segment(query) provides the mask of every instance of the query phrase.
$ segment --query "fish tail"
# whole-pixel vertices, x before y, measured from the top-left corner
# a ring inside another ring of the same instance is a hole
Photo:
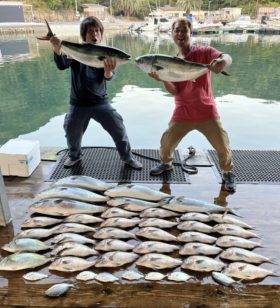
[[[230,76],[230,74],[224,71],[223,71],[220,73],[226,76]]]
[[[278,262],[274,259],[276,258],[272,258],[267,261],[267,262],[271,264],[277,265],[280,263],[276,263]]]
[[[49,24],[45,18],[45,22],[48,29],[48,31],[46,35],[41,37],[37,37],[37,39],[42,40],[50,40],[50,38],[54,36],[54,34],[51,29],[49,25]]]
[[[229,208],[227,208],[227,212],[238,217],[243,218],[242,216],[236,213],[233,209]]]

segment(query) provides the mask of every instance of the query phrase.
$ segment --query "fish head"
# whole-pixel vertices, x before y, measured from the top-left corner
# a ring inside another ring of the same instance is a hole
[[[118,206],[128,204],[128,201],[124,198],[114,198],[112,199],[111,199],[107,201],[107,205],[112,206]]]
[[[147,73],[151,72],[155,61],[155,55],[144,55],[136,58],[135,61],[136,65],[145,72]]]

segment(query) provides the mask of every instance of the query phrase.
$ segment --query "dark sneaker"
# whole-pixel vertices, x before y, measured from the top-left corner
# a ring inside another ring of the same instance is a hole
[[[222,176],[223,181],[225,190],[231,192],[235,192],[236,190],[236,186],[235,177],[233,173],[231,172],[224,172]]]
[[[173,166],[169,164],[159,164],[159,165],[155,167],[150,170],[150,175],[152,175],[156,176],[160,175],[165,172],[172,171],[173,171]]]
[[[73,160],[69,157],[65,160],[64,164],[64,168],[70,168],[77,164],[77,163],[81,161],[81,157]]]
[[[138,169],[138,170],[142,169],[143,166],[142,163],[133,158],[133,159],[130,160],[125,162],[126,166],[128,166],[134,169]]]

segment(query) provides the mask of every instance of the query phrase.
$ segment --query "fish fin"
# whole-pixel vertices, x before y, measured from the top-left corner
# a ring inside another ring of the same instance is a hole
[[[160,206],[165,204],[169,204],[170,202],[174,197],[172,195],[171,197],[167,197],[160,200],[158,203]]]
[[[45,22],[48,29],[48,33],[44,36],[40,37],[37,37],[38,40],[50,40],[50,38],[54,36],[54,34],[51,29],[49,25],[49,24],[45,18]]]
[[[220,73],[226,76],[230,76],[230,74],[224,71],[223,71]]]
[[[158,65],[153,65],[153,71],[159,71],[164,69],[162,66]]]
[[[227,208],[228,213],[229,213],[238,217],[242,218],[242,216],[236,213],[233,209],[229,208]]]
[[[104,56],[100,56],[97,58],[101,61],[105,60],[107,58]]]

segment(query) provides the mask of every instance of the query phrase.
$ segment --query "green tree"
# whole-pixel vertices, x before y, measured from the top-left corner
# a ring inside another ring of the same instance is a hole
[[[182,10],[189,12],[193,10],[201,10],[202,5],[203,1],[201,0],[178,0],[176,4],[176,6]]]
[[[114,12],[127,16],[135,16],[142,17],[146,15],[149,11],[150,9],[148,5],[149,5],[149,1],[145,0],[115,0],[113,4]]]

